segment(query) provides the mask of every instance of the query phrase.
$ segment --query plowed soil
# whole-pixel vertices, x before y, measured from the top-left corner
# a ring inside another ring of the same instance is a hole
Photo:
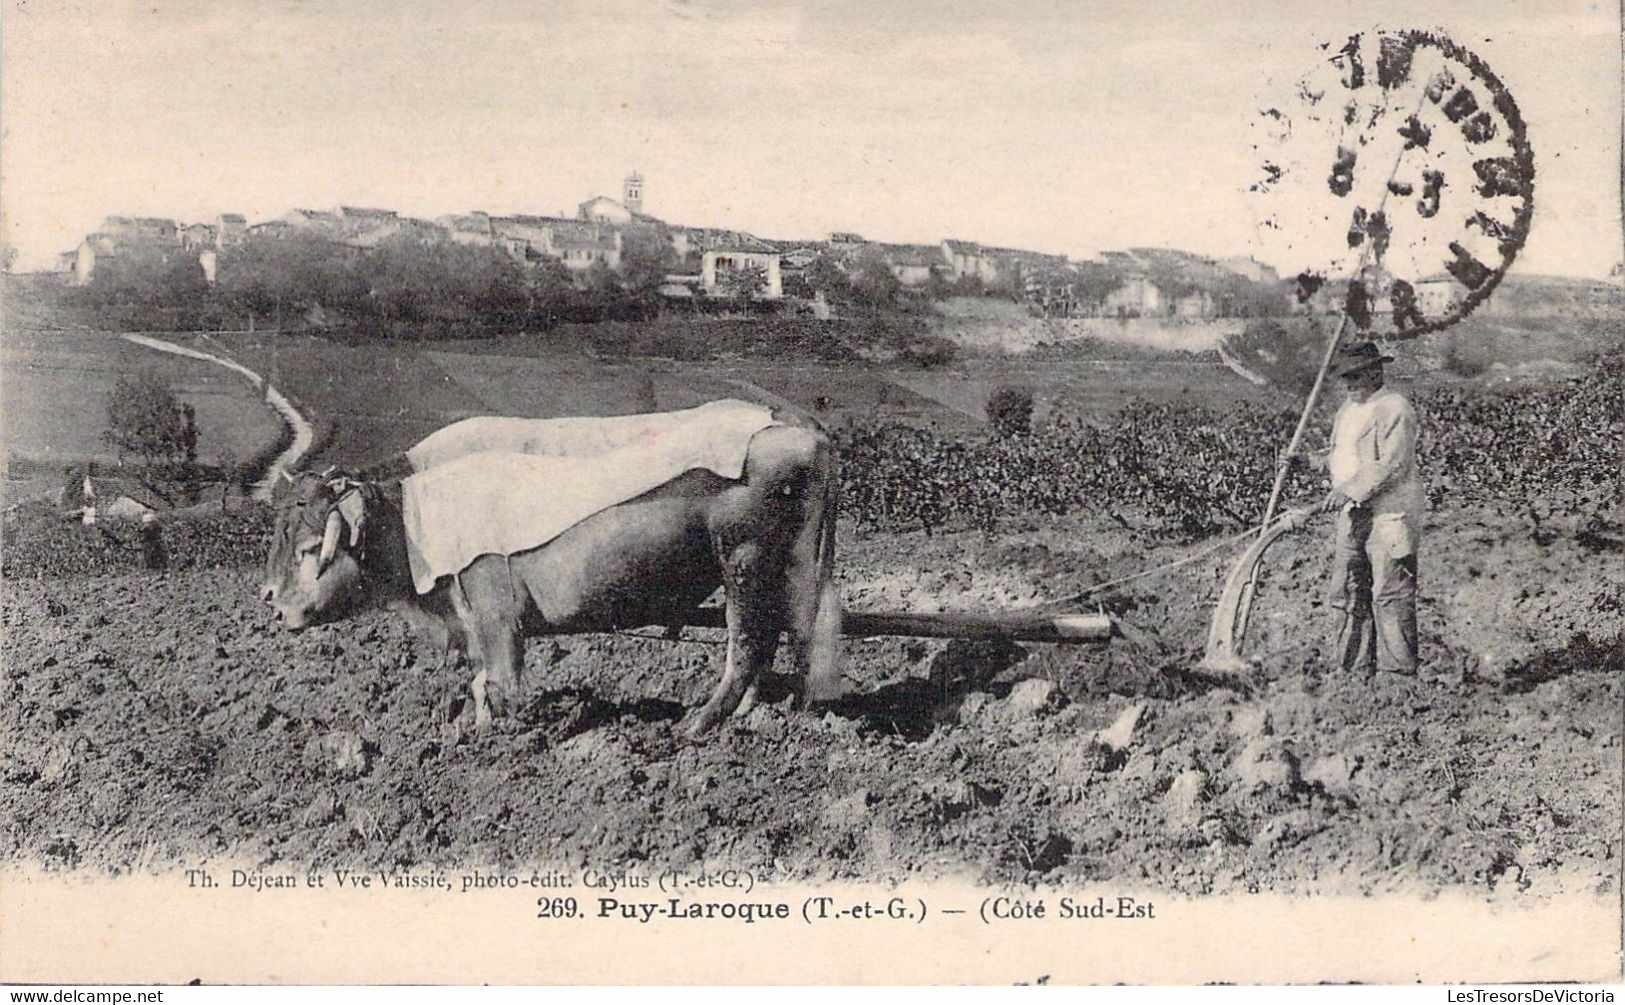
[[[279,630],[256,597],[257,571],[241,569],[12,581],[3,586],[7,698],[1,711],[5,853],[14,861],[119,872],[216,860],[383,866],[731,865],[768,879],[968,877],[1005,881],[1117,880],[1181,891],[1371,892],[1462,887],[1513,895],[1612,890],[1620,873],[1622,672],[1620,555],[1592,541],[1532,536],[1515,521],[1474,510],[1433,515],[1423,551],[1423,675],[1360,677],[1324,666],[1326,525],[1321,523],[1271,551],[1249,645],[1263,665],[1249,677],[1217,680],[1192,671],[1230,551],[1115,588],[1101,596],[1145,637],[1089,648],[891,639],[849,642],[843,665],[854,696],[816,715],[768,700],[700,745],[681,742],[678,721],[715,681],[722,650],[700,629],[681,642],[608,635],[532,640],[526,662],[528,700],[517,717],[480,736],[461,736],[448,725],[467,671],[444,666],[391,615],[377,613],[295,635]],[[991,609],[1054,599],[1200,550],[1143,544],[1121,526],[1069,521],[1026,525],[990,539],[976,533],[842,536],[841,580],[849,609]],[[1135,705],[1142,714],[1116,746],[1094,739]]]

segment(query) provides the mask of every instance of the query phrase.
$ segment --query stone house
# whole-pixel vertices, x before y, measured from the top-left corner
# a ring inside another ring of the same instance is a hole
[[[579,272],[589,269],[596,263],[601,262],[611,269],[619,269],[622,240],[618,231],[595,229],[571,232],[562,228],[552,235],[550,244],[553,257],[557,257],[568,270]]]
[[[214,227],[206,224],[195,223],[181,226],[177,229],[177,237],[182,247],[188,250],[200,250],[215,247],[217,243],[217,233]]]
[[[868,245],[878,250],[896,278],[904,287],[917,287],[926,284],[934,272],[946,270],[940,248],[934,245],[878,244]]]
[[[299,228],[284,219],[279,219],[253,224],[248,229],[248,235],[255,237],[277,239],[284,239]]]
[[[687,261],[692,256],[698,257],[711,250],[731,247],[765,245],[761,240],[746,232],[723,228],[712,228],[674,225],[669,228],[673,247],[680,261]]]
[[[1206,319],[1216,316],[1216,305],[1212,294],[1206,290],[1196,290],[1173,298],[1171,305],[1171,312],[1174,317],[1185,319]]]
[[[765,274],[766,284],[761,295],[762,299],[777,299],[783,296],[783,282],[781,272],[781,257],[778,251],[761,241],[741,241],[723,245],[703,252],[701,273],[702,285],[708,294],[716,294],[720,287],[725,287],[732,273],[740,269],[759,268]]]
[[[974,277],[985,283],[995,282],[998,277],[997,262],[976,242],[945,238],[941,245],[942,257],[947,266],[949,279],[953,281]]]
[[[296,208],[289,211],[282,219],[294,227],[302,229],[312,229],[329,233],[338,230],[340,223],[338,215],[332,211],[300,209]]]
[[[341,243],[357,249],[370,250],[397,238],[409,238],[420,244],[429,244],[444,239],[447,235],[443,229],[427,221],[392,214],[388,216],[372,217],[358,216],[349,218],[354,221],[345,236],[340,238]]]
[[[177,240],[177,227],[175,221],[169,219],[114,216],[108,216],[103,222],[98,232],[104,234],[117,241],[150,241],[168,243]]]
[[[467,214],[448,214],[435,218],[434,223],[443,230],[450,241],[457,244],[472,246],[496,246],[498,242],[492,219],[488,213],[477,211]]]
[[[1253,282],[1273,284],[1279,282],[1279,275],[1274,268],[1249,256],[1232,256],[1217,260],[1216,264],[1221,269],[1244,277]]]
[[[1166,308],[1166,300],[1161,290],[1142,272],[1133,272],[1123,276],[1121,284],[1106,295],[1102,303],[1102,313],[1107,316],[1132,317],[1151,317],[1164,315]]]
[[[119,246],[112,236],[100,231],[86,236],[75,253],[74,284],[80,286],[88,286],[93,280],[98,267],[117,257],[119,250]]]
[[[578,216],[580,220],[616,226],[632,223],[635,213],[622,203],[604,196],[597,196],[578,205]]]
[[[1447,273],[1439,272],[1424,277],[1413,284],[1416,306],[1425,317],[1438,318],[1447,314],[1464,298],[1465,288]]]
[[[241,214],[227,213],[218,215],[214,225],[217,247],[223,248],[242,243],[247,239],[248,229],[245,217]]]

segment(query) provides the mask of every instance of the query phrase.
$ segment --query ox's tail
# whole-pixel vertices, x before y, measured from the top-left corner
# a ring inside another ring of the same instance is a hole
[[[806,702],[834,700],[846,691],[839,665],[842,630],[842,605],[834,579],[834,559],[839,491],[838,461],[832,446],[826,440],[817,469],[823,483],[816,522],[811,530],[811,567],[798,570],[799,585],[795,621],[797,629],[795,643],[802,656]]]

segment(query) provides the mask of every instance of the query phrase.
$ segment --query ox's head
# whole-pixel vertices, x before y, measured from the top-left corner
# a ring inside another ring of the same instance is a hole
[[[320,475],[308,472],[290,479],[278,494],[280,500],[261,593],[286,628],[296,630],[341,616],[363,599],[363,552],[369,505],[374,497],[371,486],[331,472]]]

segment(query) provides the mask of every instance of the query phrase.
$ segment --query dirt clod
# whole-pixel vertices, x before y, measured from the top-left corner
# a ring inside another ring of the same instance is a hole
[[[1054,710],[1065,704],[1066,698],[1054,682],[1043,679],[1028,679],[1017,684],[1004,701],[1004,706],[1007,711],[1019,716],[1037,716]]]

